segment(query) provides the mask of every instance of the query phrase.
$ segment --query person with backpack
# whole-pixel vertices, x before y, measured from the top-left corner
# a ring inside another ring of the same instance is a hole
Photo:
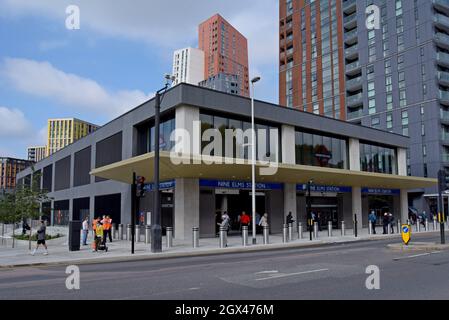
[[[293,218],[292,213],[293,212],[289,212],[286,218],[286,224],[288,225],[292,224],[292,226],[295,221]]]

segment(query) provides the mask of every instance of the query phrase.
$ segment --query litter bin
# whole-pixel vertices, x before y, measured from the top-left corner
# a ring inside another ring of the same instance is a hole
[[[69,237],[68,239],[69,251],[80,251],[81,232],[82,222],[80,221],[69,221]]]

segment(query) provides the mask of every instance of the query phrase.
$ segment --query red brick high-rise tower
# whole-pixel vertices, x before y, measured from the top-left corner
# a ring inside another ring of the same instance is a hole
[[[199,49],[203,50],[205,54],[205,79],[216,76],[219,74],[228,74],[238,76],[239,92],[242,96],[249,96],[249,79],[248,56],[248,48],[247,39],[237,30],[222,17],[218,13],[199,25]]]

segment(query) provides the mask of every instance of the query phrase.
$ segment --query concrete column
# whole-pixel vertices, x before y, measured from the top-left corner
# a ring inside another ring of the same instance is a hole
[[[74,155],[70,155],[70,175],[69,179],[70,179],[69,185],[70,183],[70,188],[73,189],[74,187],[74,183],[75,171],[74,167],[75,168],[74,161],[75,163],[75,157]]]
[[[91,223],[95,217],[94,218],[95,212],[95,196],[92,196],[88,199],[90,199],[89,208],[89,213],[90,211],[89,217]]]
[[[228,211],[228,197],[227,195],[223,195],[221,206],[221,209],[222,213],[223,213]]]
[[[407,176],[407,162],[406,149],[402,148],[398,148],[397,151],[397,169],[398,175],[403,176]]]
[[[197,155],[201,154],[201,137],[200,126],[194,125],[200,121],[200,116],[199,109],[195,107],[185,106],[181,106],[176,109],[175,122],[175,129],[182,129],[186,130],[190,134],[190,138],[182,136],[182,143],[177,143],[177,151],[180,152],[180,147],[183,152],[181,153],[192,153]]]
[[[174,235],[176,240],[191,240],[192,236],[192,227],[199,227],[200,223],[200,218],[199,213],[200,209],[199,200],[200,195],[199,184],[199,179],[186,179],[176,179],[174,206]]]
[[[285,183],[284,186],[284,221],[286,221],[286,218],[289,212],[292,212],[293,219],[298,222],[297,211],[297,205],[296,190],[296,186],[295,184],[291,184]]]
[[[69,199],[69,220],[72,221],[73,219],[73,199]]]
[[[354,214],[358,215],[357,216],[358,226],[358,230],[360,231],[362,227],[363,216],[362,209],[362,198],[361,187],[352,187],[352,218],[350,223],[352,224],[352,222],[354,218]]]
[[[291,126],[286,125],[282,125],[281,134],[281,139],[282,159],[282,163],[289,164],[296,164],[296,160],[295,139],[295,128]]]
[[[406,223],[406,222],[408,219],[408,193],[406,189],[401,189],[400,192],[400,218],[402,223]]]
[[[360,163],[360,144],[358,139],[349,138],[349,169],[355,171],[359,171],[361,170]]]

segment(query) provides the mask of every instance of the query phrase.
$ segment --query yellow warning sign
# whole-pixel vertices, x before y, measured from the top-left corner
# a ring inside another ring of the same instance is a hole
[[[411,239],[411,230],[410,225],[406,224],[404,224],[401,229],[402,233],[402,239],[405,245],[408,245]]]

